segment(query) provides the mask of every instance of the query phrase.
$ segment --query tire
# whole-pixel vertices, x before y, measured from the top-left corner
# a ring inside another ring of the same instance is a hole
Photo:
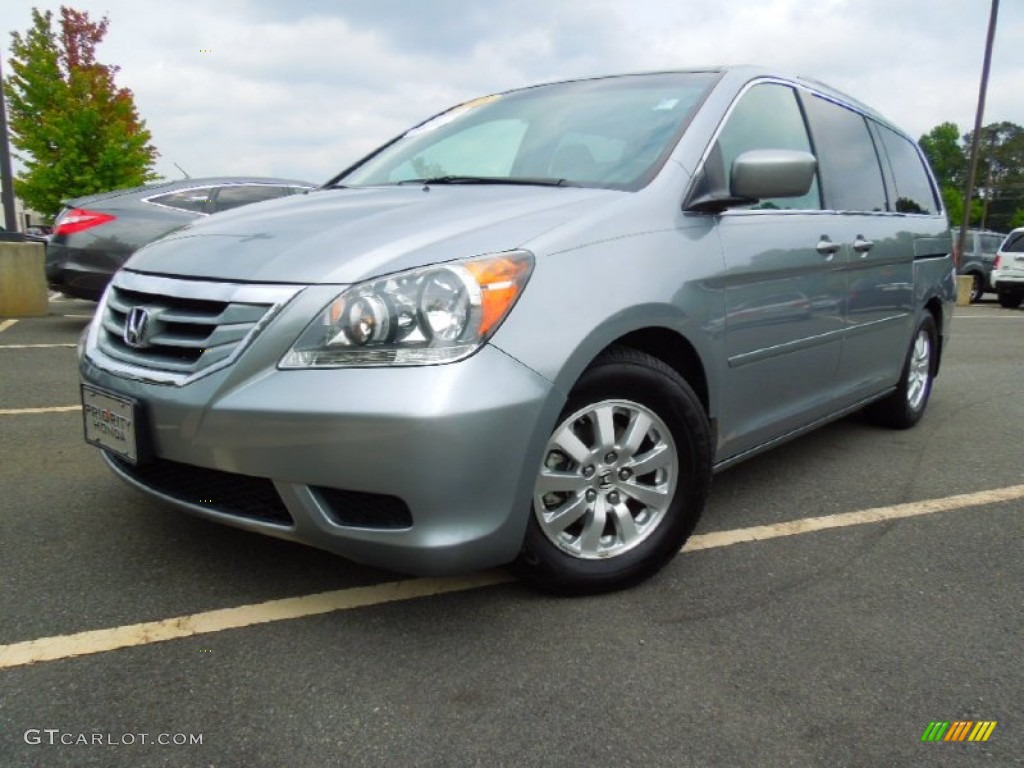
[[[873,423],[895,429],[906,429],[914,426],[921,419],[928,404],[936,370],[938,336],[934,318],[927,313],[917,327],[906,358],[902,375],[896,390],[889,396],[867,407],[866,414]]]
[[[979,273],[972,273],[973,280],[969,299],[970,303],[978,303],[983,297],[985,290],[985,280],[983,275]]]
[[[998,300],[1001,307],[1011,309],[1015,309],[1020,306],[1024,297],[1020,294],[1003,290],[998,292]]]
[[[574,387],[546,445],[538,472],[531,512],[522,550],[513,568],[521,577],[544,591],[568,595],[591,594],[625,588],[651,576],[676,555],[692,531],[704,507],[711,480],[713,455],[708,418],[696,394],[677,372],[659,360],[631,348],[613,347],[598,357]]]

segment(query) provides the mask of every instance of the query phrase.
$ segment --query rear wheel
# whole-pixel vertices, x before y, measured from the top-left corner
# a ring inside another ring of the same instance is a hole
[[[629,348],[611,348],[585,372],[573,390],[546,445],[536,481],[530,521],[516,569],[520,575],[542,589],[563,594],[597,593],[627,587],[653,574],[676,554],[691,532],[703,508],[711,478],[712,451],[708,421],[698,397],[679,374],[658,359]]]
[[[1016,309],[1021,305],[1023,296],[1019,293],[1016,293],[1004,290],[1000,290],[997,295],[999,303],[1003,308]]]
[[[977,273],[973,273],[972,276],[973,280],[969,299],[971,303],[977,303],[982,299],[984,292],[984,275]]]
[[[876,424],[896,429],[905,429],[913,426],[922,418],[929,399],[935,372],[938,336],[934,318],[927,313],[918,326],[906,358],[902,376],[895,392],[884,399],[870,405],[866,410],[867,417]]]

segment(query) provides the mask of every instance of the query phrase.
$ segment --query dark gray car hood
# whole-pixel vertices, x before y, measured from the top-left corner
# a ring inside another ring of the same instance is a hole
[[[517,248],[564,222],[618,200],[629,193],[608,190],[561,187],[482,185],[410,186],[355,189],[327,189],[239,208],[192,224],[139,250],[126,264],[127,269],[157,274],[241,281],[288,283],[350,283],[382,274],[438,262]]]

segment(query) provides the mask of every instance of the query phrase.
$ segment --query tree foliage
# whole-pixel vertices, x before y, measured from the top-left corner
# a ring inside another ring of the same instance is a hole
[[[14,180],[15,191],[28,206],[47,216],[54,216],[68,198],[142,184],[158,177],[152,170],[157,154],[148,131],[136,110],[131,90],[115,86],[116,67],[97,62],[96,49],[107,33],[108,18],[93,23],[87,14],[61,5],[59,29],[54,28],[53,12],[32,9],[32,26],[25,34],[12,33],[10,72],[3,87],[8,101],[10,138],[25,169]]]
[[[1006,189],[1024,184],[1024,128],[1014,123],[1004,121],[991,124],[982,128],[981,134],[977,181],[978,186],[996,189]],[[974,134],[969,133],[963,137],[964,145],[969,148]]]
[[[959,128],[952,122],[944,122],[920,138],[919,143],[929,161],[941,188],[950,187],[961,190],[961,196],[966,182],[967,158],[960,143],[961,139]]]
[[[979,149],[979,158],[971,204],[971,224],[1002,231],[1013,228],[1013,222],[1018,219],[1017,212],[1024,208],[1024,128],[1016,124],[1004,121],[990,124],[982,128]],[[941,188],[951,222],[958,227],[962,223],[968,167],[973,133],[961,136],[955,124],[947,122],[939,125],[920,138],[919,142],[934,171]]]

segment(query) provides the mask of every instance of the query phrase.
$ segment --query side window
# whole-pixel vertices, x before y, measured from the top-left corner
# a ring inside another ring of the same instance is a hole
[[[242,184],[221,187],[217,193],[215,201],[215,210],[219,212],[249,204],[288,195],[290,190],[286,187],[266,184],[260,185]]]
[[[707,168],[709,175],[721,172],[723,181],[727,179],[733,162],[743,152],[760,149],[781,149],[813,152],[796,95],[791,87],[775,84],[761,84],[753,87],[742,96],[730,115],[707,162],[718,164],[717,157],[721,159],[720,168]],[[761,201],[755,208],[780,209],[820,209],[820,196],[817,178],[808,193],[801,198],[781,198]]]
[[[879,160],[864,117],[851,110],[817,96],[808,96],[805,103],[819,162],[819,170],[824,188],[826,208],[839,211],[886,211],[888,207]]]
[[[213,210],[211,196],[212,188],[193,188],[195,189],[182,190],[148,198],[148,202],[195,213],[208,213]]]
[[[896,212],[929,214],[939,211],[939,204],[922,159],[916,148],[910,141],[884,126],[877,125],[893,175],[896,188],[892,207]]]

